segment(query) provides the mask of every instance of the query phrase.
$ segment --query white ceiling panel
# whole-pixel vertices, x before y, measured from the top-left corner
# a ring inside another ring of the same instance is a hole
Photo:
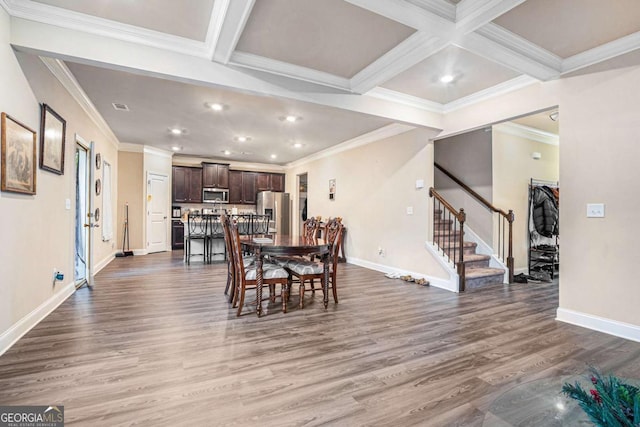
[[[163,0],[143,1],[115,0],[34,0],[33,1],[101,18],[200,41],[205,41],[213,6],[214,0],[193,0],[185,1]]]
[[[294,161],[334,145],[388,125],[391,121],[358,113],[296,101],[244,94],[227,90],[204,87],[72,63],[66,64],[120,141],[130,143],[144,144],[167,150],[174,145],[183,147],[181,154],[224,158],[223,150],[228,150],[232,153],[227,158],[238,161],[284,163]],[[225,109],[217,113],[207,108],[204,103],[224,103]],[[169,129],[173,127],[186,130],[186,134],[178,137],[170,135]],[[296,123],[289,123],[282,119],[288,115],[302,116],[302,120]],[[111,103],[125,103],[131,111],[116,111]],[[236,141],[239,136],[250,137],[245,143]],[[295,143],[303,144],[300,148],[293,147]],[[271,154],[277,154],[277,159],[271,159]]]
[[[415,32],[415,30],[391,20],[340,0],[257,0],[237,45],[237,50],[328,73],[343,77],[350,78]]]
[[[472,53],[454,46],[450,46],[428,58],[383,84],[382,87],[413,96],[430,100],[444,104],[517,77],[518,73]],[[454,79],[451,83],[441,83],[440,78],[447,74],[453,75]]]
[[[517,34],[563,58],[566,58],[633,33],[640,31],[640,0],[615,0],[611,1],[593,0],[529,0],[496,19],[495,23]]]

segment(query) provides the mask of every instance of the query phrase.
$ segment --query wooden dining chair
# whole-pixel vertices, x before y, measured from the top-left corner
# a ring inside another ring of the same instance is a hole
[[[319,279],[322,286],[324,281],[324,266],[322,262],[309,261],[301,259],[296,260],[290,259],[285,267],[291,277],[289,285],[290,290],[294,279],[299,282],[299,297],[300,295],[299,307],[304,309],[304,295],[307,281],[311,287],[311,291],[315,293],[314,280]],[[330,264],[329,279],[329,286],[332,290],[335,303],[338,303],[336,275],[338,263],[338,259],[342,236],[342,230],[343,226],[340,221],[334,218],[329,220],[326,225],[325,238],[329,246],[329,260]]]
[[[229,230],[232,249],[232,255],[234,259],[235,269],[235,295],[233,299],[233,307],[238,306],[237,316],[240,316],[244,305],[246,291],[250,289],[256,289],[257,283],[257,266],[255,263],[249,266],[245,266],[241,248],[240,235],[236,224],[225,215],[224,220]],[[265,261],[263,264],[263,281],[262,285],[269,288],[269,297],[262,299],[275,302],[276,295],[275,291],[277,283],[281,285],[281,291],[280,296],[283,300],[283,310],[286,306],[285,302],[288,294],[289,275],[287,271],[279,266]]]

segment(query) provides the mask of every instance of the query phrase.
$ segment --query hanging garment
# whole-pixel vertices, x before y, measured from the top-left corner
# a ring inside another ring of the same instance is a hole
[[[547,237],[551,237],[559,234],[559,228],[558,224],[559,216],[558,207],[555,196],[550,188],[546,186],[541,187],[534,187],[533,192],[532,202],[533,220],[536,231],[541,235]]]

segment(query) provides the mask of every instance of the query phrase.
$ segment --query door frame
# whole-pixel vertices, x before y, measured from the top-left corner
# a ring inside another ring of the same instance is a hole
[[[301,203],[301,199],[300,195],[301,191],[301,177],[306,175],[307,188],[308,186],[308,171],[305,171],[296,175],[296,197],[295,195],[296,204],[294,214],[292,217],[295,217],[295,223],[291,223],[292,229],[296,230],[296,235],[302,235],[302,220],[300,214],[302,208]],[[306,193],[307,194],[306,199],[308,200],[309,196],[308,187]],[[307,203],[307,209],[308,207],[308,202]]]
[[[86,234],[85,250],[86,260],[86,276],[84,280],[76,283],[76,288],[80,288],[85,284],[90,287],[93,286],[94,280],[93,255],[94,235],[93,237],[94,224],[92,221],[94,209],[94,189],[92,184],[95,178],[94,161],[94,142],[87,143],[77,132],[74,136],[75,143],[74,152],[78,147],[86,153],[86,164],[87,172],[85,175],[87,180],[86,185],[86,198],[87,218],[81,219],[81,226],[84,228],[89,223],[88,230]],[[75,275],[75,264],[76,248],[74,242],[74,277]],[[74,228],[74,236],[77,229],[77,221]],[[77,185],[75,187],[75,194],[78,190]]]
[[[149,208],[150,197],[150,179],[152,175],[158,176],[164,178],[167,189],[167,199],[165,205],[165,247],[164,251],[171,251],[171,242],[169,237],[171,232],[170,228],[171,224],[169,217],[169,211],[171,204],[171,197],[170,178],[168,174],[159,172],[147,171],[145,179],[146,184],[145,195],[145,244],[146,242],[145,253],[149,253],[150,240],[149,242],[151,224],[151,220]]]

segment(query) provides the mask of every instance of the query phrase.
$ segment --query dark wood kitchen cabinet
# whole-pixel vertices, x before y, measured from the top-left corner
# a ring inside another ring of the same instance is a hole
[[[172,199],[174,203],[202,203],[202,169],[198,168],[179,166],[173,166],[172,171]]]
[[[256,174],[256,191],[271,191],[284,192],[284,174],[278,174],[272,173],[260,172]]]
[[[258,174],[254,172],[242,171],[233,171],[229,171],[229,204],[256,204],[256,194],[257,190],[256,183]]]
[[[172,220],[172,231],[171,235],[172,241],[172,249],[184,249],[184,226],[181,220]]]
[[[202,186],[206,188],[212,188],[229,189],[229,164],[221,164],[202,162]]]

